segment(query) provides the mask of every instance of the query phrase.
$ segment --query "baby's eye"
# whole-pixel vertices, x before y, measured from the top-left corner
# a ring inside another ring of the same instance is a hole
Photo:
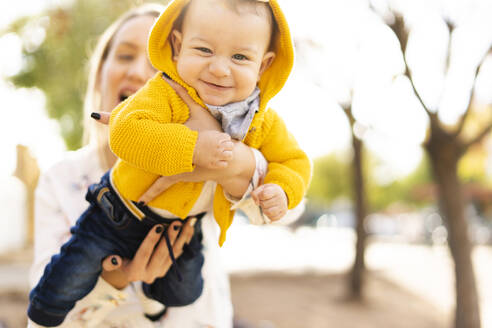
[[[213,52],[209,49],[204,47],[196,47],[198,48],[194,48],[197,50],[204,53],[210,54]]]
[[[239,54],[234,54],[232,57],[233,59],[243,61],[241,60],[246,60],[248,59],[245,55]]]

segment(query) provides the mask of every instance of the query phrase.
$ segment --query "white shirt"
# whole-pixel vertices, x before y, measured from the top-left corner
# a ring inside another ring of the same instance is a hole
[[[132,284],[123,290],[117,290],[100,278],[94,289],[83,299],[79,301],[64,321],[61,327],[122,327],[126,328],[169,327],[193,328],[211,326],[217,328],[225,328],[232,327],[233,311],[231,302],[229,280],[221,262],[218,245],[218,228],[212,214],[207,214],[202,220],[203,241],[205,262],[202,271],[204,282],[204,290],[199,299],[189,306],[169,308],[167,314],[160,322],[154,323],[146,319],[143,313],[142,305],[160,306],[155,302],[144,298],[139,284]],[[37,283],[52,255],[58,253],[60,248],[70,237],[70,228],[88,206],[85,195],[90,184],[98,182],[104,173],[99,163],[98,153],[95,148],[88,146],[67,154],[66,158],[55,165],[41,176],[36,192],[35,207],[35,241],[34,260],[30,277],[31,287]],[[27,327],[36,326],[30,322]]]

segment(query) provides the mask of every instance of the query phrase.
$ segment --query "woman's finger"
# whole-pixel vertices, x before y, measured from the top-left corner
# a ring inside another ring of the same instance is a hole
[[[164,230],[163,225],[157,225],[152,229],[151,229],[139,247],[132,261],[131,260],[131,265],[139,270],[145,270],[146,267],[151,257],[154,250],[155,246],[159,241]]]
[[[179,256],[182,254],[184,245],[189,243],[191,240],[193,236],[194,232],[194,226],[197,220],[196,218],[190,218],[187,223],[186,223],[182,229],[181,233],[175,243],[173,247],[173,252]]]
[[[92,112],[91,115],[92,118],[98,122],[103,124],[108,125],[109,123],[111,113],[109,112]]]
[[[173,182],[170,177],[162,176],[161,175],[150,187],[150,188],[145,191],[143,195],[139,198],[139,202],[149,203],[150,201],[154,199],[173,184]]]
[[[169,249],[165,237],[162,237],[158,245],[155,249],[148,264],[146,269],[148,274],[151,278],[151,280],[155,279],[155,278],[164,276],[168,270],[172,262],[171,257],[169,253]],[[180,231],[182,227],[182,223],[178,221],[174,221],[168,228],[166,233],[168,234],[170,246],[172,248]]]
[[[186,104],[189,107],[193,106],[197,106],[202,107],[194,101],[188,93],[185,88],[180,85],[174,81],[164,76],[163,75],[164,80],[168,81],[167,82],[175,91]]]
[[[121,257],[117,255],[110,255],[103,260],[102,264],[103,270],[110,272],[118,269],[121,267],[122,261]]]

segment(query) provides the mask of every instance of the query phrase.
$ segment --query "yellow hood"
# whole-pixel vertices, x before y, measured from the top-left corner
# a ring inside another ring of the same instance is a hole
[[[273,35],[274,45],[274,51],[276,56],[272,64],[263,74],[258,84],[261,93],[260,104],[260,111],[265,110],[268,101],[278,93],[284,85],[292,69],[294,61],[294,55],[293,44],[287,22],[278,4],[277,0],[268,0],[278,27],[277,35]],[[151,63],[157,69],[166,73],[175,81],[185,87],[192,98],[199,104],[204,105],[194,89],[184,83],[178,76],[176,66],[172,59],[172,49],[169,36],[173,28],[174,22],[179,16],[182,10],[191,0],[174,0],[168,6],[155,23],[150,34],[148,44],[148,50]]]

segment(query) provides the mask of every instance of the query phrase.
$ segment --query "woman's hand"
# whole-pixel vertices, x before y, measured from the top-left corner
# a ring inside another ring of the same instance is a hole
[[[164,276],[172,265],[172,261],[164,238],[161,238],[164,231],[163,225],[157,225],[151,229],[143,241],[132,260],[124,259],[117,255],[111,255],[105,258],[102,263],[103,271],[101,276],[110,284],[117,289],[124,289],[131,281],[142,281],[150,284],[156,279]],[[175,257],[177,258],[182,254],[184,245],[190,242],[194,232],[194,225],[197,219],[190,219],[183,227],[180,221],[173,222],[169,227],[167,231]]]
[[[195,149],[206,155],[214,153],[209,149],[198,143],[208,143],[207,137],[212,134],[218,138],[222,137],[224,139],[219,148],[219,160],[213,163],[218,163],[217,168],[222,168],[227,167],[233,155],[233,149],[234,145],[227,134],[223,133],[220,125],[216,119],[205,109],[195,102],[187,92],[186,89],[174,81],[163,76],[162,78],[169,84],[188,107],[190,112],[190,117],[185,125],[191,129],[197,131],[203,131],[199,136]],[[220,171],[216,171],[210,176],[205,175],[212,171],[199,170],[199,165],[194,170],[197,174],[184,173],[168,177],[160,177],[139,198],[139,202],[149,203],[172,185],[180,181],[193,182],[197,182],[204,181],[208,179],[214,179]],[[103,124],[109,124],[110,116],[110,112],[95,112],[91,114],[92,118]]]
[[[200,104],[196,103],[188,93],[185,88],[180,85],[174,81],[163,76],[163,78],[173,89],[188,107],[189,108],[190,116],[188,120],[183,124],[195,131],[206,131],[210,130],[219,132],[223,132],[220,123],[210,113],[207,109],[203,108]]]

